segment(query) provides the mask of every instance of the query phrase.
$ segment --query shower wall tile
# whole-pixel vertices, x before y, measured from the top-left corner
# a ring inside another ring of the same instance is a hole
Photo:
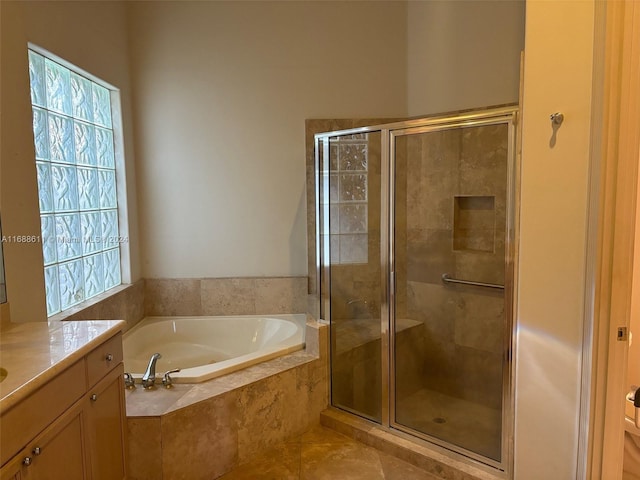
[[[455,344],[497,354],[501,353],[503,349],[504,323],[504,297],[502,291],[489,291],[477,293],[469,291],[460,293],[455,313]]]
[[[423,386],[449,394],[454,394],[454,386],[451,379],[455,377],[455,322],[456,300],[445,286],[427,283],[408,281],[407,292],[408,315],[410,319],[425,323],[423,335],[424,345],[421,351],[423,379]]]
[[[443,229],[412,229],[408,231],[407,242],[407,256],[410,260],[407,264],[407,280],[416,281],[438,285],[442,285],[442,274],[447,273],[454,274],[455,264],[455,258],[452,249],[452,243],[451,230]]]
[[[316,248],[316,227],[315,223],[316,205],[316,188],[314,142],[314,135],[318,133],[327,132],[371,125],[377,125],[402,120],[401,118],[366,118],[364,119],[306,119],[305,124],[306,188],[307,226],[308,277],[309,293],[317,295],[318,289],[316,275],[316,260],[315,256]],[[380,166],[377,162],[369,163],[368,168],[370,182],[380,182]],[[381,157],[381,146],[371,142],[368,147],[370,156]],[[369,201],[372,205],[380,203],[375,188],[368,188]],[[372,229],[379,224],[379,215],[369,215],[369,225]]]
[[[399,399],[410,395],[423,388],[425,376],[424,359],[426,354],[425,333],[425,327],[423,323],[418,324],[396,332],[395,362],[396,384],[396,393]]]
[[[362,412],[373,417],[381,410],[380,398],[381,386],[381,379],[379,374],[381,366],[380,351],[381,346],[379,333],[376,337],[368,335],[364,338],[356,336],[361,329],[356,326],[357,330],[350,335],[346,332],[341,332],[337,337],[350,337],[341,345],[335,345],[332,349],[333,355],[331,377],[333,388],[332,392],[334,405],[346,407]]]
[[[457,307],[458,309],[457,300],[445,286],[419,282],[409,281],[407,287],[408,303],[409,307],[408,311],[410,319],[424,322],[426,330],[425,337],[431,341],[437,341],[450,343],[454,343],[454,320]]]
[[[457,278],[474,280],[480,282],[491,283],[503,285],[505,280],[504,251],[504,241],[501,241],[502,249],[501,255],[497,253],[475,252],[456,252],[454,256],[455,266],[451,271],[452,275]]]
[[[454,292],[445,286],[418,282],[409,282],[408,289],[409,318],[424,322],[424,346],[422,352],[424,386],[455,397],[476,402],[494,408],[501,397],[502,387],[502,351],[504,311],[501,293],[495,292],[475,293],[470,290],[460,292],[460,287]]]
[[[456,182],[454,176],[438,172],[429,172],[420,177],[415,177],[410,173],[407,184],[406,200],[407,204],[407,216],[410,221],[410,225],[415,228],[432,229],[451,229],[453,222],[453,213],[454,207],[452,194],[455,190]],[[397,199],[403,202],[404,199]]]
[[[464,129],[461,140],[460,159],[460,194],[467,195],[493,195],[504,199],[506,192],[507,160],[507,148],[508,126],[501,124],[468,129]]]
[[[146,279],[145,288],[145,312],[147,316],[182,316],[201,315],[201,302],[200,297],[201,283],[201,279]]]
[[[493,353],[462,346],[456,346],[455,363],[456,376],[455,381],[456,396],[463,399],[495,409],[500,409],[502,405],[502,383],[503,379],[502,360],[502,355],[498,353]]]
[[[408,159],[400,168],[400,174],[406,181],[406,202],[407,216],[412,227],[427,229],[451,229],[453,218],[453,207],[452,192],[455,192],[458,185],[458,164],[450,159],[458,158],[460,149],[459,142],[460,134],[456,129],[432,134],[425,134],[407,140],[407,149]],[[402,202],[405,198],[396,197]]]
[[[161,419],[158,417],[127,418],[128,440],[128,459],[135,459],[135,461],[127,461],[127,477],[131,480],[158,480],[163,478],[162,471]]]
[[[379,316],[381,291],[380,293],[381,276],[379,262],[367,264],[335,265],[332,269],[331,287],[332,295],[332,313],[333,319],[355,319],[370,318],[374,316]],[[375,246],[379,251],[379,243]]]

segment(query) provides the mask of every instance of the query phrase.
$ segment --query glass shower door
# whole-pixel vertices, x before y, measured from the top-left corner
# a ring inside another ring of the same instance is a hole
[[[471,126],[434,126],[411,128],[392,132],[391,149],[393,230],[392,259],[395,281],[392,302],[392,362],[391,423],[393,427],[444,445],[453,445],[470,456],[485,457],[499,464],[503,457],[502,433],[507,383],[505,360],[511,333],[505,307],[506,238],[507,229],[510,124],[488,123]]]
[[[381,209],[381,130],[371,130],[327,136],[323,138],[320,163],[321,179],[320,199],[321,251],[323,270],[323,318],[330,318],[331,392],[333,405],[379,423],[382,418],[382,347],[381,306],[382,285],[380,233]]]

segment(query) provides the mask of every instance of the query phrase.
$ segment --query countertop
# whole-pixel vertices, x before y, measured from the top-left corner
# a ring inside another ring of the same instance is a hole
[[[123,329],[125,322],[121,320],[88,320],[86,321],[43,322],[33,322],[14,324],[0,331],[0,367],[7,370],[8,375],[0,384],[0,413],[9,409],[102,343]]]

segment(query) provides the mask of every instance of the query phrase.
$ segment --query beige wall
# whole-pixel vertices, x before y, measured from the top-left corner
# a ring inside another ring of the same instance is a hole
[[[124,4],[116,1],[81,2],[62,1],[58,2],[1,2],[2,16],[1,42],[2,68],[1,101],[2,113],[1,146],[2,194],[1,200],[3,234],[8,235],[40,235],[40,228],[32,130],[27,55],[27,42],[31,42],[120,88],[127,167],[127,192],[130,210],[129,226],[132,280],[139,278],[137,247],[137,227],[134,179],[126,22]],[[5,244],[7,286],[13,321],[46,320],[41,244]],[[124,251],[123,258],[130,252]]]
[[[142,277],[202,277],[298,275],[306,273],[304,143],[304,119],[315,117],[402,117],[412,113],[477,106],[458,99],[455,91],[440,92],[451,101],[430,106],[408,93],[419,91],[421,64],[431,65],[434,51],[425,51],[418,14],[429,2],[133,2],[106,1],[86,2],[59,1],[55,2],[2,2],[2,119],[12,118],[2,123],[2,214],[5,235],[38,235],[37,198],[28,94],[26,42],[31,41],[121,89],[127,169],[127,185],[132,282]],[[44,293],[40,245],[5,245],[9,296],[15,321],[44,319]],[[134,173],[132,110],[136,112],[135,125],[138,181]],[[463,11],[446,16],[452,25]],[[141,234],[141,258],[138,252],[138,226]],[[482,33],[492,46],[490,31]]]
[[[405,116],[407,100],[406,31],[407,14],[405,2],[135,2],[129,8],[134,87],[143,269],[144,277],[199,277],[303,275],[307,273],[304,119],[324,117]]]
[[[31,111],[30,107],[26,42],[20,3],[2,2],[0,6],[1,11],[0,46],[1,75],[0,92],[1,130],[0,135],[1,207],[3,235],[40,235],[34,149],[31,131]],[[39,244],[25,244],[3,243],[8,299],[13,305],[13,319],[46,320],[43,284],[42,257]]]
[[[521,14],[522,5],[511,2],[477,2],[464,8],[462,2],[403,2],[171,3],[131,3],[128,33],[123,4],[115,2],[1,2],[1,204],[4,234],[13,235],[40,234],[28,90],[26,42],[30,40],[122,89],[127,159],[133,161],[127,35],[131,34],[138,152],[141,243],[144,254],[141,270],[132,243],[133,279],[144,276],[296,275],[306,272],[304,198],[304,118],[313,117],[403,116],[516,101],[516,69],[507,71],[483,55],[493,47],[511,59],[520,50],[520,31],[514,21],[491,15],[487,18],[473,8],[490,5]],[[575,478],[583,308],[594,0],[578,2],[528,2],[526,44],[518,330],[516,442],[516,474],[518,479]],[[5,245],[8,292],[14,321],[45,319],[40,245]],[[549,147],[551,127],[547,116],[558,109],[567,115],[554,148]],[[128,169],[128,190],[132,216],[136,214],[133,171]],[[438,28],[454,15],[459,29]],[[131,236],[135,242],[135,218],[130,218]],[[485,35],[476,32],[480,25],[486,25]],[[460,33],[460,42],[448,36]]]
[[[588,202],[594,22],[594,0],[575,2],[527,2],[524,81],[520,251],[517,326],[515,473],[519,480],[547,478],[576,478],[581,367],[585,295],[586,226]],[[566,119],[557,134],[555,147],[550,146],[552,131],[549,115],[562,110]]]
[[[629,344],[627,380],[627,386],[640,385],[640,255],[634,255],[633,264],[633,288],[630,321],[631,340]],[[633,406],[630,402],[625,402],[625,414],[633,418],[635,414]],[[640,252],[640,231],[635,235],[634,251]],[[640,208],[636,208],[636,225],[640,225]],[[640,206],[640,182],[638,183],[638,190],[637,205]],[[638,160],[640,165],[640,151]]]
[[[519,68],[520,51],[524,49],[524,23],[525,1],[485,1],[468,0],[446,1],[408,1],[408,115],[413,116],[518,102]]]

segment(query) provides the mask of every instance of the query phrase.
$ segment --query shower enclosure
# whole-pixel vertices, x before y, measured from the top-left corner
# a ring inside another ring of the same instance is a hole
[[[321,319],[330,320],[331,405],[367,419],[402,436],[429,442],[497,469],[507,470],[511,456],[511,376],[515,194],[515,137],[516,107],[510,107],[315,134],[316,182],[316,257]]]

